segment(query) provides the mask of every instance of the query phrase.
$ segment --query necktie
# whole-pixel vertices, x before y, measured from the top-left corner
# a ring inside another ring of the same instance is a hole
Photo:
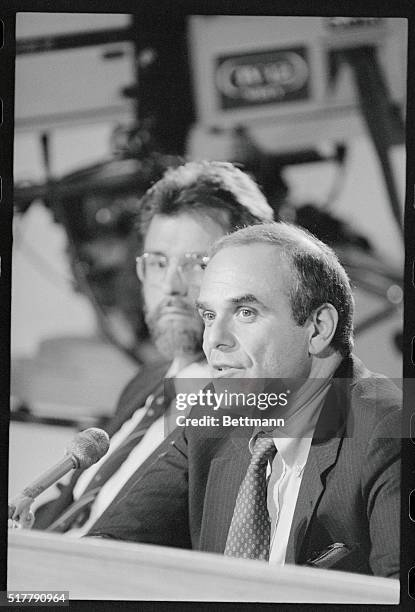
[[[228,556],[256,559],[268,560],[270,539],[270,520],[267,508],[267,492],[266,469],[268,461],[272,461],[277,451],[272,438],[266,437],[258,437],[254,446],[250,463],[243,481],[239,490],[225,548],[224,554]]]
[[[114,475],[128,457],[130,453],[142,439],[151,425],[164,413],[170,403],[170,398],[164,396],[163,392],[160,388],[158,394],[152,394],[147,398],[146,403],[147,409],[145,414],[136,427],[129,435],[123,443],[114,451],[102,465],[88,484],[85,490],[78,499],[71,504],[63,514],[48,527],[47,531],[51,531],[63,533],[73,528],[82,526],[88,519],[94,502],[103,485]]]

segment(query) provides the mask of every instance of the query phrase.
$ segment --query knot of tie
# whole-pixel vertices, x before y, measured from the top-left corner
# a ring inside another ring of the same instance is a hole
[[[273,439],[270,437],[264,437],[263,435],[259,435],[256,440],[253,448],[251,461],[249,467],[256,470],[264,466],[268,461],[273,459],[277,451]]]

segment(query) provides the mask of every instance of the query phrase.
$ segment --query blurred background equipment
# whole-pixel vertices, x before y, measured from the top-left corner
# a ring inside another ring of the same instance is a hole
[[[150,148],[151,134],[144,121],[142,125],[131,125],[128,130],[118,126],[112,134],[112,158],[66,175],[59,180],[52,180],[49,164],[49,139],[47,133],[42,134],[42,148],[48,182],[35,188],[42,193],[44,204],[51,210],[54,220],[64,227],[67,239],[67,250],[74,280],[74,289],[84,294],[89,300],[94,310],[101,332],[113,344],[133,359],[140,363],[139,345],[137,341],[147,339],[143,318],[141,293],[136,279],[134,255],[141,247],[138,235],[134,228],[140,198],[151,185],[160,178],[166,169],[178,163],[178,157],[158,153]],[[15,204],[18,209],[25,208],[32,197],[32,186],[16,189]]]
[[[134,258],[140,246],[133,224],[142,194],[169,167],[183,159],[222,159],[239,163],[255,176],[273,207],[276,218],[291,221],[309,229],[335,248],[351,276],[356,295],[356,352],[373,369],[395,378],[401,375],[403,236],[402,231],[405,159],[404,134],[407,23],[405,19],[293,17],[157,15],[140,8],[135,15],[20,13],[17,20],[15,127],[15,202],[12,311],[12,439],[28,423],[42,425],[56,439],[56,429],[101,424],[113,411],[118,394],[140,363],[158,359],[144,325],[140,289],[134,273]],[[12,486],[19,488],[19,477],[15,475]],[[34,474],[47,466],[33,466]]]

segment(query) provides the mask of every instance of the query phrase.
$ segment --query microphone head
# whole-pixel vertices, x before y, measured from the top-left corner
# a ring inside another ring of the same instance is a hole
[[[76,468],[86,469],[98,461],[107,453],[109,446],[109,436],[104,430],[92,427],[94,428],[89,428],[77,434],[66,448],[66,453],[72,457],[76,463]]]

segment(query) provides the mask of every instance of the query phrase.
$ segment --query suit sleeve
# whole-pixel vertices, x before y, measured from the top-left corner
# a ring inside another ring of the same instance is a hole
[[[58,497],[39,506],[35,512],[35,521],[32,528],[42,530],[47,529],[66,509],[73,501],[73,490],[79,476],[82,472],[82,470],[75,470],[68,484],[67,485],[57,484]]]
[[[35,521],[33,525],[33,529],[45,530],[74,502],[73,491],[79,477],[83,471],[81,470],[75,470],[68,484],[67,485],[57,484],[57,492],[58,496],[52,500],[45,503],[38,507],[35,513]],[[140,379],[139,375],[136,375],[122,392],[117,404],[115,416],[104,424],[100,424],[111,435],[119,428],[123,420],[121,413],[127,401],[131,404],[131,397]]]
[[[400,410],[395,408],[391,410],[375,429],[368,446],[363,474],[363,491],[366,504],[370,532],[371,548],[369,562],[374,575],[399,578],[400,560],[400,485],[401,469],[400,465],[401,447],[401,427]]]
[[[163,381],[163,377],[166,371],[167,367],[165,363],[161,363],[156,366],[146,367],[139,371],[129,382],[121,393],[113,416],[108,419],[105,423],[100,424],[108,433],[110,437],[132,416],[136,409],[142,406],[150,393],[153,392],[155,386]],[[58,497],[51,501],[44,504],[37,509],[35,515],[35,522],[32,528],[39,529],[46,529],[66,510],[73,501],[73,489],[82,471],[76,470],[68,485],[61,486],[58,482]]]
[[[92,536],[110,537],[115,539],[185,548],[192,548],[189,530],[187,441],[183,427],[178,429],[161,445],[138,471],[133,480],[117,499],[100,517],[87,535]]]

